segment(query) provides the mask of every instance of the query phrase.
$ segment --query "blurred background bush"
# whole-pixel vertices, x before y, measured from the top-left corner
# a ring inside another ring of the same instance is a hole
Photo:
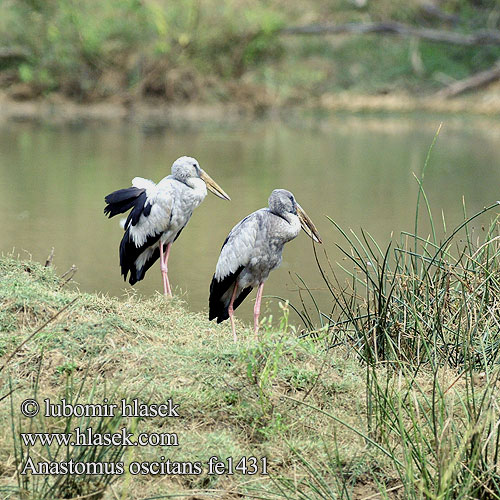
[[[500,45],[480,43],[469,46],[430,42],[415,36],[385,36],[380,34],[302,35],[284,34],[283,29],[302,25],[389,22],[465,35],[487,30],[496,33],[500,22],[500,9],[496,0],[285,0],[176,0],[4,0],[0,5],[0,86],[16,99],[28,99],[56,92],[76,100],[85,101],[114,97],[125,102],[146,97],[177,102],[193,101],[206,102],[237,101],[259,107],[271,105],[295,105],[341,91],[372,95],[399,93],[419,96],[430,95],[451,83],[492,67],[500,57]]]

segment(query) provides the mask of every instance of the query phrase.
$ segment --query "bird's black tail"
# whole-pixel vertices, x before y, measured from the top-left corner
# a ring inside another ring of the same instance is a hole
[[[233,286],[237,286],[237,278],[243,269],[242,265],[236,272],[227,276],[221,280],[217,280],[214,275],[210,286],[209,307],[209,320],[217,319],[217,324],[229,318],[228,307],[230,302],[232,291],[234,290]],[[241,291],[234,301],[233,309],[237,308],[251,291],[253,287],[247,287]],[[231,289],[231,294],[226,293]]]
[[[121,273],[126,281],[128,272],[130,272],[129,284],[133,285],[138,281],[142,280],[146,272],[156,261],[160,256],[159,246],[157,244],[161,236],[161,233],[150,235],[141,246],[136,246],[130,234],[130,228],[126,227],[125,233],[120,244],[119,250]],[[141,268],[137,268],[136,261],[144,251],[148,251],[148,256]],[[156,248],[152,249],[153,245]]]
[[[147,190],[134,187],[127,188],[118,190],[111,193],[105,197],[106,206],[104,209],[104,214],[110,218],[118,214],[127,212],[131,208],[136,205],[138,198]]]

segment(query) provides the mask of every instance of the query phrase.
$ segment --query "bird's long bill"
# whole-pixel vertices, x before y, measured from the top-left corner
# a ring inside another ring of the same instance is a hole
[[[297,204],[297,214],[301,223],[302,228],[310,238],[314,241],[318,243],[322,243],[321,238],[313,222],[299,204]]]
[[[230,198],[218,184],[208,175],[205,171],[201,170],[200,178],[206,183],[208,189],[217,196],[223,199],[230,201]]]

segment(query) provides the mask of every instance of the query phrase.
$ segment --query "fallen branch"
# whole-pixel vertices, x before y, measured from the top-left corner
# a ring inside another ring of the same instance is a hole
[[[0,61],[10,59],[24,59],[28,58],[29,54],[28,50],[20,47],[0,47]]]
[[[447,87],[439,91],[435,95],[435,97],[445,99],[457,96],[468,91],[474,90],[488,85],[500,79],[500,61],[499,59],[492,68],[482,71],[462,80],[460,80],[451,84]]]
[[[396,35],[410,37],[414,37],[437,43],[444,43],[467,46],[484,45],[500,45],[500,31],[496,30],[481,30],[471,34],[464,34],[450,31],[416,27],[396,22],[381,22],[379,23],[350,23],[338,25],[323,25],[317,24],[284,28],[280,30],[280,34],[287,35],[312,35],[335,34],[371,34],[369,33]]]

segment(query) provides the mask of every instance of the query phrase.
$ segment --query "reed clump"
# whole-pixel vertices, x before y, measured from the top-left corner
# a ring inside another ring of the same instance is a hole
[[[500,202],[495,202],[467,217],[464,203],[464,220],[451,230],[447,226],[443,215],[441,228],[436,224],[422,184],[428,157],[420,179],[413,232],[402,232],[399,239],[381,247],[368,232],[347,231],[329,219],[344,240],[338,246],[345,258],[336,270],[327,256],[316,255],[319,270],[332,297],[332,305],[329,311],[320,310],[311,290],[305,288],[317,313],[316,319],[304,310],[295,308],[310,331],[305,335],[323,343],[333,355],[340,350],[358,359],[364,369],[366,407],[363,424],[351,430],[364,438],[368,450],[376,450],[390,461],[393,482],[374,477],[380,498],[431,499],[500,499],[500,470],[498,465],[500,446],[498,391],[500,379]],[[332,459],[326,467],[328,474],[315,468],[306,460],[301,460],[309,478],[298,486],[283,478],[282,485],[289,498],[336,498],[327,475],[335,476],[343,498],[356,498],[345,474],[345,465],[338,459],[338,444],[334,435],[330,441]],[[428,236],[420,235],[422,206],[428,217]],[[342,426],[350,427],[336,413],[328,413],[328,417]]]
[[[334,343],[345,343],[367,362],[394,361],[416,365],[425,364],[459,367],[466,365],[478,370],[493,366],[497,360],[500,335],[498,320],[500,309],[500,224],[498,215],[487,225],[481,225],[480,235],[476,235],[471,227],[472,223],[500,205],[498,201],[465,220],[450,233],[443,226],[443,239],[438,241],[431,217],[432,234],[426,238],[403,231],[399,242],[390,244],[383,250],[367,232],[361,230],[361,235],[344,231],[332,220],[348,243],[348,247],[340,249],[352,264],[350,268],[341,266],[349,277],[349,284],[341,287],[338,275],[320,266],[321,273],[332,294],[333,302],[332,311],[320,314],[323,325],[330,331]]]

